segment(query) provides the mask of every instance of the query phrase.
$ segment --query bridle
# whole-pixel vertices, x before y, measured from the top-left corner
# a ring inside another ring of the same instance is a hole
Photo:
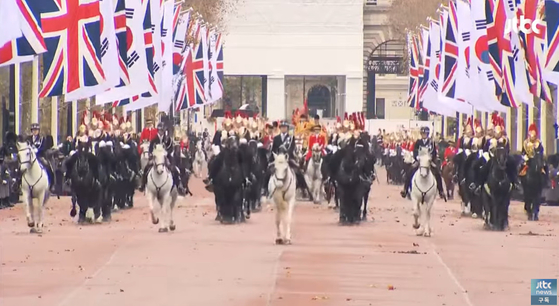
[[[25,171],[22,171],[21,176],[28,186],[30,194],[32,194],[34,188],[39,182],[42,179],[44,170],[40,164],[39,165],[40,169],[41,169],[39,178],[32,184],[30,184],[28,180],[26,178],[25,174],[29,168],[26,168]],[[29,167],[32,167],[37,161],[37,155],[33,154],[32,150],[30,146],[27,146],[27,147],[23,149],[19,149],[18,152],[22,152],[27,150],[30,154],[31,155],[33,155],[33,158],[29,160],[22,162],[18,157],[18,161],[21,165],[25,164],[29,164]]]

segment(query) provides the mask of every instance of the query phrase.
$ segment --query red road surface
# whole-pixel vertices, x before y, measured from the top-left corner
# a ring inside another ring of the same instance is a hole
[[[50,199],[45,232],[42,236],[29,234],[21,203],[11,210],[0,210],[0,306],[57,306],[74,305],[87,306],[138,305],[161,306],[187,305],[276,306],[335,305],[411,305],[486,306],[493,305],[522,306],[530,304],[530,278],[559,278],[558,208],[542,207],[540,222],[526,222],[518,202],[511,207],[511,229],[506,232],[483,232],[481,221],[459,216],[459,202],[436,202],[432,221],[434,233],[432,238],[416,237],[411,226],[410,202],[399,198],[399,187],[374,184],[370,202],[372,222],[352,227],[339,227],[336,213],[328,208],[307,203],[299,203],[294,215],[293,246],[274,246],[275,234],[274,215],[271,207],[253,216],[247,224],[224,226],[215,222],[213,198],[203,190],[201,181],[195,180],[191,184],[196,196],[182,199],[175,214],[177,232],[161,234],[149,221],[147,204],[142,195],[137,195],[135,209],[115,213],[110,224],[79,226],[69,216],[70,202],[68,198]]]

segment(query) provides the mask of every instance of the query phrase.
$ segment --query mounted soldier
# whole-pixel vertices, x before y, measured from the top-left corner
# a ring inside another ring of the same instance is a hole
[[[439,170],[436,164],[438,157],[437,151],[432,139],[429,138],[430,130],[428,127],[422,127],[420,131],[421,131],[421,139],[417,140],[414,146],[414,158],[417,162],[420,149],[421,148],[427,148],[431,154],[431,170],[436,179],[437,187],[440,197],[446,200],[445,194],[443,188],[441,175]],[[411,181],[414,175],[418,168],[418,164],[415,162],[410,170],[407,174],[405,183],[404,188],[401,192],[401,196],[404,198],[408,196],[408,190],[410,189]]]
[[[311,194],[309,189],[304,178],[302,171],[295,161],[294,151],[295,149],[295,144],[294,137],[288,133],[289,124],[284,120],[280,125],[280,134],[274,137],[272,147],[272,153],[277,155],[282,153],[288,155],[289,159],[289,163],[291,167],[294,171],[296,175],[297,179],[297,185],[301,186],[309,195]],[[274,159],[272,154],[271,157],[271,163],[265,178],[264,186],[268,186],[269,181],[272,173],[274,172],[272,168]]]
[[[141,193],[143,192],[147,183],[147,176],[150,170],[153,166],[153,162],[152,153],[155,148],[156,144],[161,144],[166,151],[167,152],[166,165],[171,172],[173,176],[174,186],[178,188],[179,191],[184,192],[184,187],[180,183],[180,179],[179,174],[175,165],[171,164],[171,157],[174,148],[173,143],[171,138],[168,134],[163,122],[159,122],[157,126],[157,135],[150,143],[149,151],[150,155],[150,160],[143,171],[142,176],[141,185],[139,189]]]
[[[322,134],[322,127],[320,124],[316,124],[313,128],[313,133],[309,138],[309,147],[307,151],[307,153],[305,157],[305,162],[308,163],[308,162],[312,156],[312,153],[314,145],[317,144],[321,150],[322,152],[322,156],[326,156],[325,146],[326,148],[326,140],[325,135]]]
[[[214,135],[212,142],[212,149],[214,153],[213,157],[208,163],[208,178],[203,180],[206,185],[205,188],[208,190],[213,190],[213,182],[217,169],[214,165],[214,161],[217,156],[221,153],[222,143],[224,141],[229,137],[235,135],[233,122],[231,114],[229,111],[226,111],[224,115],[224,120],[222,124],[223,127],[222,130],[217,130]]]
[[[38,159],[42,165],[46,170],[48,175],[50,192],[54,194],[56,185],[55,180],[54,169],[50,160],[50,156],[48,156],[48,150],[53,149],[54,143],[52,136],[48,135],[44,136],[40,134],[40,125],[36,123],[31,124],[31,129],[32,135],[27,138],[27,140],[36,150],[36,155]]]
[[[456,153],[454,161],[455,167],[455,176],[460,180],[464,179],[464,177],[458,177],[458,175],[465,176],[465,169],[463,169],[464,164],[468,156],[471,152],[471,147],[473,140],[473,131],[471,118],[469,118],[463,128],[462,135],[458,140],[456,144],[457,153]]]
[[[533,159],[536,154],[544,155],[544,148],[542,143],[539,138],[538,131],[536,124],[532,123],[529,127],[529,135],[527,139],[525,139],[523,143],[522,154],[523,161],[520,169],[519,176],[522,177],[526,176],[528,168],[528,165],[531,159]],[[547,178],[547,164],[543,169],[543,173]]]
[[[328,145],[334,146],[338,146],[339,134],[340,131],[342,127],[341,119],[338,115],[337,117],[337,120],[333,130],[329,138]]]

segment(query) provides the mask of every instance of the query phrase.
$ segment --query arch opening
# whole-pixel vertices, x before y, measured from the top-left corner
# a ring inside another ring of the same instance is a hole
[[[324,85],[319,84],[313,86],[308,90],[307,95],[307,104],[309,111],[309,115],[313,116],[317,114],[323,117],[331,117],[331,104],[332,98],[330,89]]]

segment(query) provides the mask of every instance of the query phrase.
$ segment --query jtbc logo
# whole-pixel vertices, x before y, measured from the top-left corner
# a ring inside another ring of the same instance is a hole
[[[517,17],[510,19],[506,20],[505,27],[505,34],[509,34],[511,31],[518,34],[520,32],[527,34],[535,33],[536,34],[540,34],[541,30],[538,26],[543,27],[544,25],[543,21],[538,19],[534,20],[528,19],[521,15],[519,20]]]

